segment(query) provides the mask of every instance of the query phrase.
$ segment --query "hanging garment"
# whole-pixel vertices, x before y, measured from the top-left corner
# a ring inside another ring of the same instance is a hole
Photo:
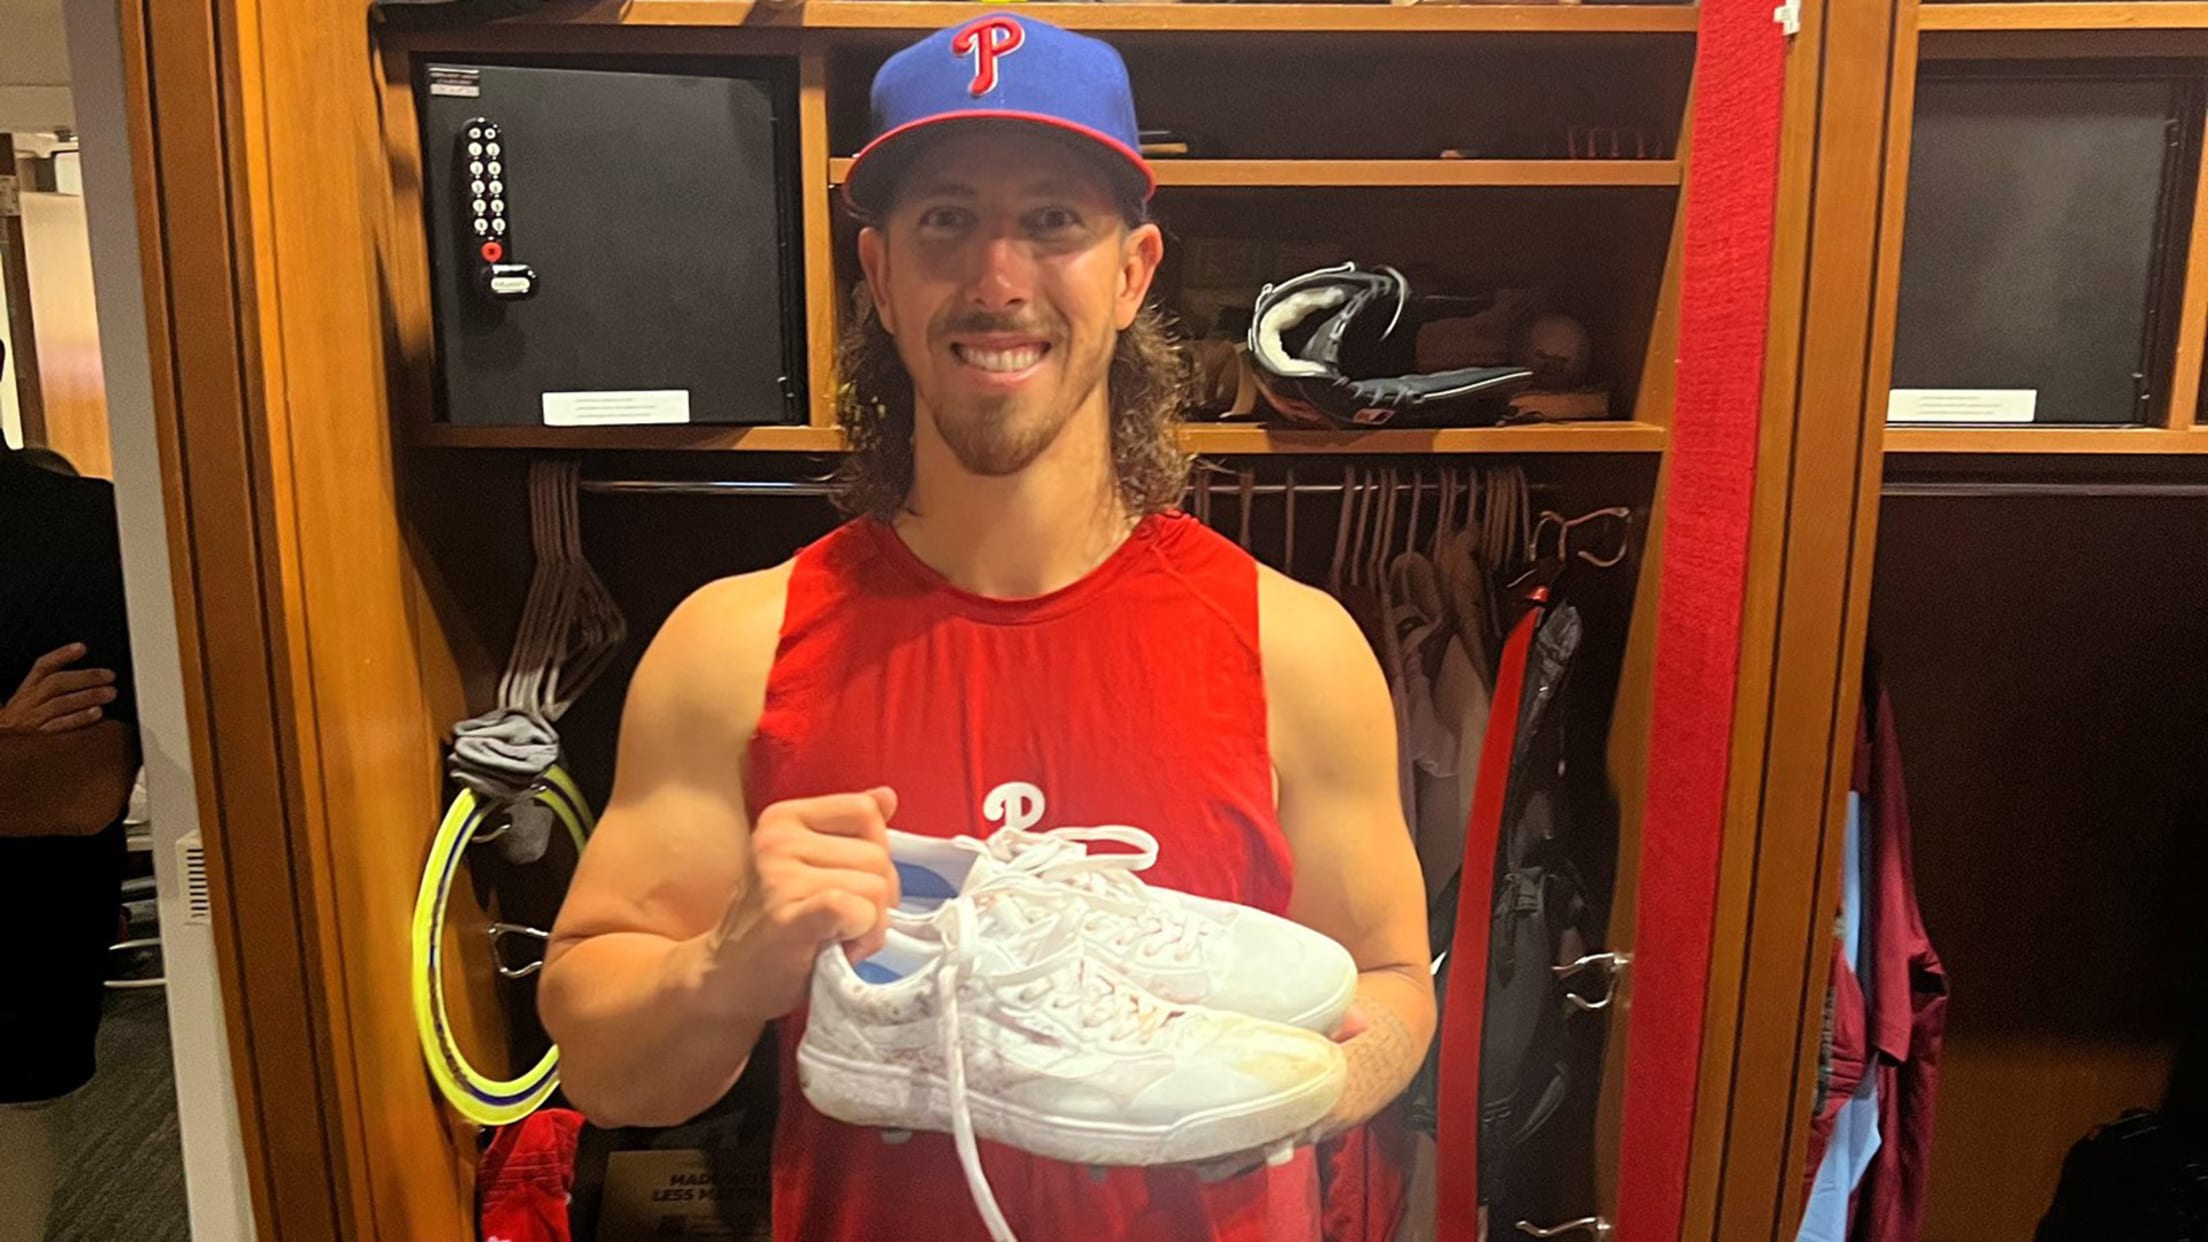
[[[1808,1188],[1798,1242],[1846,1242],[1854,1192],[1880,1145],[1875,1075],[1870,1074],[1868,1016],[1858,973],[1863,945],[1865,859],[1860,791],[1851,790],[1847,799],[1840,934],[1836,937],[1828,1011],[1830,1062],[1820,1109],[1811,1126]]]
[[[584,1120],[579,1112],[547,1107],[496,1131],[478,1169],[479,1224],[484,1242],[570,1242],[569,1202],[574,1183],[577,1145]]]
[[[1490,724],[1483,747],[1462,862],[1432,919],[1436,938],[1446,944],[1446,957],[1435,976],[1441,996],[1441,1032],[1430,1066],[1429,1093],[1436,1135],[1436,1238],[1441,1242],[1478,1242],[1480,1235],[1480,1084],[1491,925],[1485,899],[1492,892],[1505,812],[1503,795],[1516,746],[1529,656],[1544,612],[1545,590],[1513,625],[1504,644]]]
[[[1434,567],[1444,606],[1442,649],[1434,682],[1435,714],[1454,734],[1457,752],[1451,764],[1432,763],[1419,786],[1420,815],[1411,825],[1426,884],[1430,912],[1463,859],[1465,826],[1469,821],[1482,748],[1491,712],[1496,671],[1487,654],[1495,648],[1487,639],[1488,613],[1484,600],[1486,574],[1478,550],[1478,537],[1468,524],[1446,528],[1435,540],[1437,551]]]
[[[1915,895],[1910,825],[1900,757],[1889,699],[1874,683],[1870,693],[1869,728],[1860,731],[1856,772],[1870,826],[1868,997],[1870,1040],[1874,1052],[1881,1144],[1859,1188],[1856,1219],[1850,1234],[1856,1242],[1916,1242],[1923,1221],[1940,1053],[1949,991],[1945,972],[1928,938]]]
[[[1436,1235],[1436,1149],[1433,1135],[1423,1130],[1413,1129],[1404,1210],[1392,1242],[1434,1242]]]
[[[1495,686],[1496,664],[1489,654],[1497,650],[1494,610],[1490,606],[1492,563],[1482,553],[1483,533],[1468,525],[1455,528],[1445,537],[1436,563],[1456,634],[1486,688],[1491,694]]]
[[[1461,861],[1479,757],[1491,710],[1490,689],[1459,636],[1452,629],[1442,635],[1438,671],[1433,680],[1434,715],[1454,746],[1446,756],[1430,755],[1421,760],[1414,784],[1418,815],[1412,826],[1415,844],[1426,883],[1429,909]]]
[[[1406,1123],[1404,1102],[1400,1099],[1368,1122],[1322,1144],[1319,1154],[1323,1242],[1387,1242],[1396,1237],[1404,1217],[1417,1140],[1425,1138]]]
[[[899,793],[898,828],[936,836],[985,832],[993,822],[1036,829],[1124,822],[1156,834],[1162,855],[1144,878],[1160,886],[1282,914],[1290,897],[1292,860],[1275,811],[1258,627],[1258,567],[1249,555],[1184,515],[1151,516],[1093,572],[1061,590],[1030,600],[993,599],[962,591],[921,562],[890,527],[868,519],[848,523],[799,553],[791,572],[779,645],[749,757],[745,791],[754,811],[774,801],[888,784]],[[965,1242],[988,1236],[970,1204],[951,1135],[920,1132],[893,1146],[880,1133],[830,1120],[806,1104],[794,1077],[803,1013],[779,1023],[781,1099],[772,1163],[775,1238],[788,1242]],[[1318,1180],[1307,1149],[1286,1164],[1207,1184],[1188,1168],[1115,1168],[1096,1181],[1087,1169],[983,1142],[980,1159],[1018,1236],[1067,1242],[1154,1238],[1186,1242],[1310,1242],[1319,1235]]]
[[[1445,608],[1434,567],[1422,554],[1411,552],[1398,555],[1389,568],[1390,588],[1385,598],[1393,642],[1384,654],[1396,710],[1398,738],[1398,775],[1407,823],[1416,839],[1421,825],[1428,817],[1456,808],[1431,806],[1435,799],[1424,795],[1436,777],[1450,778],[1453,784],[1444,791],[1453,805],[1458,753],[1456,722],[1440,705],[1437,681],[1448,636]]]

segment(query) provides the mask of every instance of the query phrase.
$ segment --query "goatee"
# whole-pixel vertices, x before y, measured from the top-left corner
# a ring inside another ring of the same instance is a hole
[[[1018,401],[1009,398],[983,403],[960,419],[935,418],[937,432],[965,470],[980,477],[1005,477],[1022,471],[1051,446],[1068,420],[1060,419],[1022,423],[1018,416]]]

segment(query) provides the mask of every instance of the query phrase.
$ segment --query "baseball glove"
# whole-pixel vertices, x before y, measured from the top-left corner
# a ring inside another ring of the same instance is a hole
[[[1479,366],[1422,374],[1412,371],[1416,332],[1405,316],[1417,308],[1406,278],[1391,266],[1366,271],[1348,263],[1304,274],[1262,290],[1255,307],[1247,344],[1260,387],[1271,406],[1292,422],[1327,427],[1371,427],[1385,425],[1460,425],[1501,421],[1508,413],[1507,398],[1528,386],[1534,376],[1527,367]]]

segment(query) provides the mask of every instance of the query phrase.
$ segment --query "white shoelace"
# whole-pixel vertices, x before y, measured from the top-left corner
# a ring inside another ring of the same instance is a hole
[[[1192,960],[1201,943],[1215,928],[1209,921],[1155,901],[1136,872],[1150,868],[1160,852],[1154,835],[1126,824],[1069,828],[1038,832],[1015,828],[999,829],[981,845],[1002,869],[975,888],[978,895],[992,888],[1025,888],[1028,879],[1043,885],[1072,887],[1082,893],[1092,907],[1083,921],[1084,929],[1124,950],[1139,946],[1184,962]],[[1130,846],[1130,851],[1094,852],[1088,847],[1094,842]]]
[[[1170,1007],[1094,963],[1083,954],[1078,925],[1063,916],[1046,923],[1016,926],[1012,930],[1028,963],[1009,970],[985,970],[976,951],[982,912],[970,895],[947,902],[940,923],[944,955],[936,977],[941,1046],[946,1068],[954,1144],[974,1203],[995,1242],[1017,1242],[982,1170],[972,1119],[960,1026],[959,987],[966,977],[978,978],[1016,1004],[1078,1011],[1074,1021],[1080,1028],[1099,1032],[1109,1041],[1123,1043],[1154,1038],[1174,1013]]]

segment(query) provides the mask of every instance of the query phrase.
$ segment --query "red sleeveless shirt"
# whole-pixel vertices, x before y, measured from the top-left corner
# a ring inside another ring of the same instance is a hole
[[[987,598],[957,589],[920,562],[888,526],[868,519],[848,523],[797,555],[761,722],[748,752],[747,793],[754,812],[774,801],[891,785],[899,796],[898,829],[930,835],[989,834],[989,812],[1038,828],[1115,823],[1147,828],[1161,843],[1149,882],[1282,914],[1290,897],[1291,861],[1274,808],[1259,639],[1256,564],[1244,551],[1177,512],[1147,519],[1099,568],[1063,590],[1023,601]],[[947,1134],[918,1133],[899,1145],[819,1115],[803,1098],[793,1072],[803,1013],[780,1024],[781,1108],[773,1152],[774,1237],[780,1242],[963,1242],[987,1239]],[[983,1165],[1008,1220],[1024,1241],[1308,1242],[1318,1236],[1317,1180],[1307,1151],[1287,1166],[1206,1185],[1185,1169],[1114,1169],[1106,1176],[983,1142]]]

